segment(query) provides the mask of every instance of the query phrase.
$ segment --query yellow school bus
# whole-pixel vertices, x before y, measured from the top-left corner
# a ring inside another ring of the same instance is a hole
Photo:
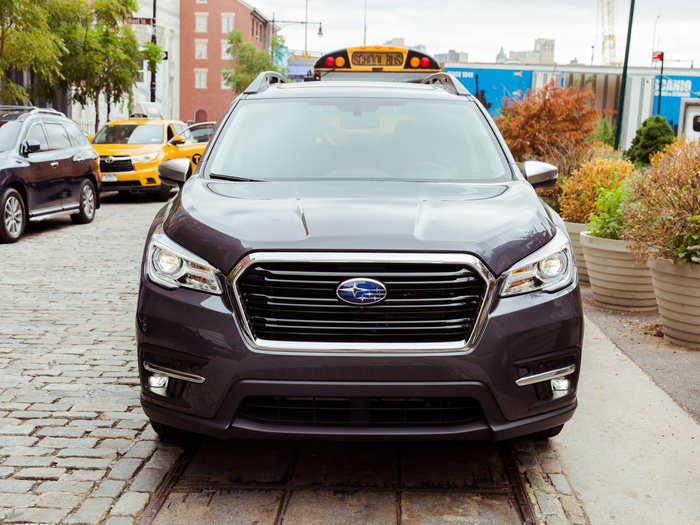
[[[336,80],[345,79],[377,79],[377,73],[384,73],[383,77],[389,80],[405,81],[424,77],[428,74],[440,72],[441,68],[437,61],[431,56],[412,49],[394,46],[362,46],[342,49],[326,54],[319,58],[314,65],[313,77],[308,80],[332,79]]]

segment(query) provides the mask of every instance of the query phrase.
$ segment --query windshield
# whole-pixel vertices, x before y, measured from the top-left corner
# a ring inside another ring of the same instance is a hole
[[[164,126],[159,124],[140,125],[136,124],[120,124],[118,125],[111,125],[103,127],[94,138],[93,144],[160,144],[164,143]]]
[[[311,179],[403,180],[469,182],[498,182],[510,180],[507,165],[493,133],[473,104],[462,101],[453,102],[386,99],[355,98],[351,99],[306,99],[250,101],[241,102],[215,145],[205,170],[210,175],[243,179],[268,180]]]
[[[0,121],[0,152],[8,151],[14,147],[16,143],[18,135],[21,129],[21,123],[14,121]]]

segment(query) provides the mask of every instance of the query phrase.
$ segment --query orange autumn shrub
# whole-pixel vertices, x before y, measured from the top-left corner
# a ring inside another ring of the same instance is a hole
[[[651,156],[651,167],[642,174],[631,179],[631,191],[632,203],[626,211],[626,238],[633,241],[633,250],[640,259],[644,259],[650,255],[672,259],[681,262],[700,263],[700,142],[680,139]]]
[[[595,96],[590,87],[582,89],[561,88],[552,81],[541,88],[528,91],[523,97],[506,100],[501,114],[497,117],[496,122],[510,149],[517,161],[534,160],[541,160],[555,165],[563,175],[567,175],[581,164],[581,159],[592,145],[587,139],[594,130],[601,113],[593,107]]]
[[[585,223],[593,211],[598,191],[602,188],[609,189],[628,177],[636,170],[631,162],[619,158],[609,157],[602,157],[585,162],[561,183],[561,193],[559,197],[560,214],[564,220],[576,223]]]

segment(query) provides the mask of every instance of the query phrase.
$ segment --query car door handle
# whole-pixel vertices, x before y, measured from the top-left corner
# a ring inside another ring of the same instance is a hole
[[[59,163],[57,162],[59,161],[52,161],[50,164],[51,167],[57,167]]]

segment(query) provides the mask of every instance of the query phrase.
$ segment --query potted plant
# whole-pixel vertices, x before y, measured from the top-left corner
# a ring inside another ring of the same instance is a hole
[[[597,192],[601,189],[611,188],[615,183],[625,179],[635,171],[632,163],[612,156],[593,158],[584,163],[569,176],[564,179],[561,185],[561,195],[559,196],[560,214],[564,220],[574,249],[579,275],[579,281],[584,282],[589,282],[587,266],[580,239],[580,233],[586,229],[586,222],[593,211]]]
[[[594,205],[594,212],[589,219],[587,231],[581,233],[581,241],[587,266],[589,278],[595,302],[612,309],[632,311],[649,311],[657,308],[649,269],[646,265],[637,261],[628,246],[629,242],[621,238],[625,222],[624,212],[630,198],[628,181],[622,181],[608,189],[600,189]]]
[[[626,211],[626,236],[633,241],[633,249],[640,259],[647,259],[652,274],[654,289],[663,325],[664,335],[669,341],[691,348],[700,349],[700,142],[688,142],[680,140],[651,156],[651,166],[643,176],[631,182],[631,190],[634,203]]]

